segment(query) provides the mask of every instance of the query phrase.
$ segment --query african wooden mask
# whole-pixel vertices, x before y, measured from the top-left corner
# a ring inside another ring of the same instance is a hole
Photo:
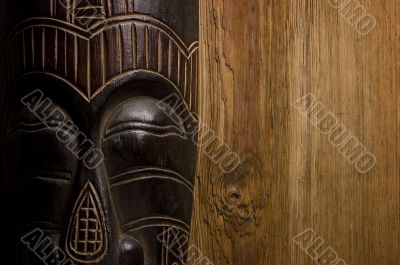
[[[5,9],[0,12],[8,14],[8,34],[2,38],[0,91],[1,111],[2,181],[6,234],[10,264],[102,264],[107,265],[166,264],[184,264],[187,255],[188,241],[176,238],[189,235],[190,230],[197,149],[196,138],[188,134],[187,127],[193,128],[197,126],[198,76],[198,0],[7,0]]]

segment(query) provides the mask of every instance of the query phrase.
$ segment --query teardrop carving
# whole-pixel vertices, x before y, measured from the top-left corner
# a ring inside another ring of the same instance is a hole
[[[107,236],[105,228],[103,208],[102,208],[100,199],[93,185],[89,181],[84,187],[76,201],[67,233],[66,248],[71,257],[81,262],[92,262],[101,259],[105,252],[107,244]]]

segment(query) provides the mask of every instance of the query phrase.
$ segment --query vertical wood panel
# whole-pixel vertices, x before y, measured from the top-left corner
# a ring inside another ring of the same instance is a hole
[[[338,255],[337,265],[347,264],[390,265],[399,263],[400,237],[399,117],[400,41],[400,7],[397,0],[383,1],[361,0],[357,2],[377,20],[377,26],[367,35],[360,35],[354,26],[343,18],[341,11],[330,5],[336,1],[298,0],[294,1],[242,0],[226,1],[200,0],[201,9],[200,96],[200,120],[209,127],[233,150],[239,154],[244,164],[232,173],[225,175],[206,153],[213,146],[207,145],[200,148],[192,243],[199,247],[201,256],[206,257],[214,264],[316,264],[314,259],[293,243],[293,237],[310,228],[323,239],[324,245],[319,248],[315,245],[310,248],[315,257],[331,246]],[[292,105],[295,101],[310,92],[377,158],[376,166],[367,173],[360,173],[329,141],[329,134],[323,134]]]
[[[288,246],[289,203],[287,194],[288,188],[288,132],[289,102],[287,53],[289,42],[289,33],[286,20],[288,11],[287,3],[282,1],[271,3],[267,1],[217,1],[207,0],[201,2],[201,18],[200,77],[201,87],[199,96],[201,122],[209,127],[240,157],[242,164],[232,172],[224,174],[217,163],[210,160],[206,152],[210,147],[202,147],[200,152],[198,178],[194,218],[193,243],[199,246],[203,255],[215,264],[289,264]]]
[[[355,28],[344,19],[342,11],[334,8],[326,1],[303,1],[291,2],[291,23],[295,24],[293,45],[290,50],[289,63],[292,70],[289,81],[291,95],[293,101],[309,93],[313,94],[363,145],[376,156],[377,161],[375,167],[368,173],[359,173],[353,164],[343,157],[339,148],[332,146],[328,139],[329,135],[324,135],[302,116],[292,107],[290,125],[291,130],[290,187],[291,205],[295,212],[290,213],[291,225],[291,234],[298,234],[310,227],[325,240],[325,246],[314,251],[320,254],[324,248],[331,246],[347,264],[398,264],[400,245],[400,220],[399,143],[398,102],[399,78],[399,6],[397,1],[380,2],[366,0],[357,2],[376,18],[377,26],[367,35],[360,35]],[[294,245],[291,264],[306,264],[312,259]],[[354,10],[355,1],[347,7]]]

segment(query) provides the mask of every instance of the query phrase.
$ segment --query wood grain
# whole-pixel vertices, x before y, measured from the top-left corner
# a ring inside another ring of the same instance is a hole
[[[332,247],[345,264],[391,265],[399,264],[400,250],[400,217],[399,140],[400,108],[399,101],[400,57],[400,3],[394,0],[380,1],[364,0],[359,2],[377,21],[376,27],[367,35],[360,35],[328,1],[306,0],[274,1],[262,0],[202,0],[201,5],[200,78],[201,86],[199,98],[201,123],[208,125],[229,146],[240,155],[243,164],[231,173],[225,174],[206,154],[211,145],[205,144],[200,151],[192,241],[213,264],[297,264],[314,264],[313,259],[292,242],[294,237],[310,227],[323,239],[326,247]],[[311,92],[377,158],[375,168],[363,175],[329,142],[327,135],[323,135],[293,107],[293,102]],[[313,245],[312,250],[320,254],[322,250]]]

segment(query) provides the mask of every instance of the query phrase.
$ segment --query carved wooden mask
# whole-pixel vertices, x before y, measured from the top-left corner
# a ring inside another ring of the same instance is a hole
[[[183,264],[187,255],[188,241],[176,239],[188,237],[190,231],[196,158],[197,154],[196,139],[185,132],[185,124],[196,125],[198,85],[198,0],[8,0],[6,9],[11,27],[1,46],[1,65],[0,94],[2,118],[1,122],[2,170],[6,219],[6,234],[11,264],[102,264],[106,265],[167,264]],[[162,101],[167,97],[175,100]]]

